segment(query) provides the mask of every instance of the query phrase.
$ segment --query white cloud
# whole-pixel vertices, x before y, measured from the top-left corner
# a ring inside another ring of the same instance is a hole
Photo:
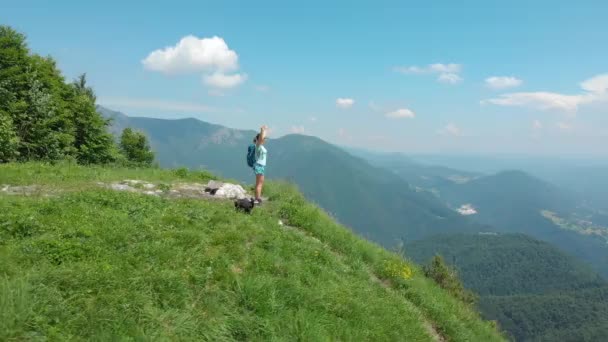
[[[237,53],[229,48],[225,41],[220,37],[215,36],[210,38],[200,38],[190,35],[182,38],[175,46],[166,47],[163,49],[158,49],[150,53],[142,62],[145,69],[159,72],[170,75],[172,74],[203,73],[203,80],[206,85],[217,88],[225,89],[234,87],[241,84],[247,80],[247,75],[242,73],[235,73],[239,68]]]
[[[497,98],[482,101],[482,103],[489,103],[502,106],[516,106],[529,107],[542,110],[558,110],[568,112],[576,112],[579,105],[589,101],[589,95],[566,95],[557,93],[545,92],[528,92],[526,93],[514,93],[504,94]]]
[[[305,130],[303,126],[292,126],[291,128],[291,132],[295,134],[302,134],[306,131]]]
[[[588,104],[608,100],[608,74],[603,74],[594,77],[582,82],[580,85],[584,92],[576,95],[571,95],[549,92],[531,92],[509,93],[500,95],[500,97],[481,101],[481,105],[487,103],[503,106],[515,106],[528,107],[543,110],[556,110],[571,113],[576,113],[580,105]]]
[[[151,52],[142,62],[145,68],[149,70],[162,72],[169,74],[219,70],[222,71],[233,71],[238,69],[238,54],[233,50],[231,50],[222,38],[215,36],[211,38],[200,38],[190,35],[181,39],[175,46],[171,46]]]
[[[477,210],[470,204],[464,204],[459,208],[456,210],[462,215],[466,215],[464,216],[477,214]]]
[[[394,71],[404,74],[439,74],[437,80],[442,83],[451,84],[457,84],[463,80],[461,76],[459,75],[462,69],[462,65],[451,63],[447,64],[435,63],[423,67],[415,66],[398,66],[393,68]]]
[[[150,109],[167,111],[178,112],[185,112],[189,113],[196,112],[209,112],[217,110],[204,104],[185,102],[169,101],[154,99],[144,99],[122,98],[100,98],[98,102],[104,106],[137,109]]]
[[[601,74],[584,81],[580,85],[582,89],[588,92],[598,94],[603,94],[608,93],[608,74]]]
[[[543,125],[542,124],[539,120],[534,120],[532,125],[534,129],[542,129]]]
[[[437,132],[441,135],[457,136],[461,136],[462,135],[462,131],[459,127],[452,123],[448,123],[445,127],[442,128]]]
[[[459,75],[452,73],[443,73],[439,75],[438,80],[439,82],[449,84],[456,84],[462,81],[462,79]]]
[[[452,63],[448,64],[434,63],[436,64],[431,64],[425,67],[413,66],[406,66],[408,67],[400,66],[394,67],[394,71],[406,74],[418,74],[441,73],[460,73],[462,66],[459,64],[454,64]]]
[[[385,116],[389,118],[397,119],[400,118],[413,118],[415,117],[415,113],[411,110],[406,108],[402,108],[391,112],[386,113]]]
[[[494,89],[502,89],[515,87],[520,86],[523,82],[522,80],[512,76],[494,76],[486,78],[485,82],[487,87]]]
[[[352,107],[355,101],[353,99],[349,98],[338,98],[336,101],[336,103],[337,107],[345,109],[348,108]]]
[[[221,72],[216,72],[212,74],[203,77],[204,83],[208,85],[213,87],[225,89],[230,88],[237,86],[241,84],[247,80],[247,74],[236,74],[228,75]]]
[[[317,122],[318,119],[315,117],[310,117],[309,120],[314,123]]]
[[[569,124],[564,122],[557,122],[556,125],[560,130],[569,130],[573,127]]]

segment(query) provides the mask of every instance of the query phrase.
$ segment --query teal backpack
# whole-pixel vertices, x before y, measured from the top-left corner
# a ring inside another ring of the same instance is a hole
[[[249,167],[253,167],[256,161],[255,154],[256,145],[252,144],[250,146],[249,144],[247,155],[247,164]]]

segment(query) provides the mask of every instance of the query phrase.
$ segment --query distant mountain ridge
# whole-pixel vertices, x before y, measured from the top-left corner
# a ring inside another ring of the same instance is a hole
[[[480,223],[487,224],[503,232],[523,233],[552,244],[592,265],[601,274],[608,278],[608,242],[606,238],[598,235],[586,234],[585,227],[581,226],[579,230],[567,230],[557,224],[542,213],[548,211],[560,217],[582,225],[580,216],[586,212],[579,207],[583,200],[575,193],[560,188],[521,171],[504,171],[493,175],[483,176],[462,184],[446,184],[438,189],[438,196],[450,206],[456,208],[464,204],[469,204],[475,209],[476,213],[470,217]]]
[[[390,247],[396,245],[399,240],[414,240],[444,231],[471,232],[490,229],[473,222],[450,209],[430,193],[417,190],[401,178],[382,168],[372,166],[368,162],[318,138],[300,135],[289,135],[274,139],[269,139],[266,144],[269,151],[267,171],[269,179],[286,179],[298,185],[304,194],[334,216],[339,221],[349,226],[361,235]],[[112,129],[115,133],[121,131],[124,127],[131,126],[146,133],[161,165],[167,167],[184,166],[192,168],[204,168],[219,175],[249,183],[253,182],[253,174],[245,163],[246,149],[256,132],[232,129],[192,119],[169,120],[132,117],[100,107],[99,111],[106,117],[115,118]]]

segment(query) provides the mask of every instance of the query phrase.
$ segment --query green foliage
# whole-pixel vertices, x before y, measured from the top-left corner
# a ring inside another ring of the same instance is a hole
[[[117,151],[112,136],[107,132],[108,124],[96,110],[94,91],[86,85],[86,79],[84,75],[72,84],[67,84],[52,58],[31,54],[26,44],[25,37],[8,26],[0,26],[0,162],[15,160],[25,161],[32,160],[54,161],[66,159],[74,159],[83,164],[108,163],[116,159]]]
[[[154,153],[152,152],[147,139],[143,133],[134,131],[130,128],[125,128],[120,138],[120,147],[122,152],[126,157],[129,162],[135,165],[147,166],[151,166],[154,159]]]
[[[600,336],[608,330],[608,284],[597,273],[571,256],[548,244],[522,234],[477,234],[473,235],[456,234],[438,236],[405,245],[409,255],[418,262],[425,262],[437,253],[442,255],[457,268],[465,286],[479,294],[478,307],[486,319],[497,320],[502,328],[519,341],[537,340],[544,341],[588,341],[601,340]]]
[[[474,304],[476,300],[476,296],[470,291],[466,290],[458,277],[457,272],[446,264],[440,255],[435,255],[429,264],[424,266],[423,270],[426,277],[432,279],[441,287],[449,292],[457,298],[468,304]]]
[[[268,183],[268,194],[272,199],[249,215],[236,214],[231,202],[191,200],[174,200],[102,189],[95,182],[132,178],[166,183],[200,180],[200,174],[189,172],[181,179],[173,171],[154,169],[114,169],[100,166],[86,167],[64,163],[56,165],[26,163],[0,165],[0,184],[34,184],[63,190],[55,196],[0,196],[0,340],[283,340],[326,341],[401,340],[432,341],[431,326],[449,341],[503,341],[490,323],[481,321],[476,313],[415,272],[404,287],[386,286],[381,272],[389,259],[415,270],[414,265],[344,229],[287,185]],[[299,228],[288,228],[279,224],[280,219]]]
[[[12,160],[18,156],[18,151],[17,151],[19,140],[14,129],[11,117],[7,114],[0,110],[0,163],[5,162]]]
[[[103,118],[97,111],[95,105],[95,98],[94,91],[86,83],[86,76],[83,74],[70,85],[74,94],[70,104],[72,108],[75,138],[74,144],[77,149],[76,158],[81,164],[99,164],[108,163],[114,161],[117,152],[112,135],[108,131],[109,122]]]

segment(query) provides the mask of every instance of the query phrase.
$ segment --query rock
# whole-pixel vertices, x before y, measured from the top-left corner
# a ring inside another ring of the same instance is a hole
[[[16,186],[4,185],[1,191],[11,195],[31,195],[40,191],[39,186],[35,185],[23,186]]]
[[[247,198],[247,192],[239,185],[214,181],[209,181],[208,184],[194,183],[184,183],[172,184],[171,189],[167,191],[161,190],[154,184],[145,181],[137,180],[122,180],[124,181],[107,184],[97,183],[113,190],[122,191],[135,192],[153,196],[161,196],[166,195],[173,198],[189,198],[212,199],[240,199]],[[5,191],[3,187],[1,191]]]
[[[113,183],[109,185],[112,190],[121,191],[132,191],[130,192],[136,191],[136,189],[126,184]]]
[[[225,183],[216,191],[214,196],[229,199],[242,199],[247,197],[246,191],[239,185]]]
[[[120,183],[124,184],[128,184],[133,185],[140,184],[144,183],[144,181],[138,180],[132,180],[126,179],[128,180],[124,180]]]
[[[216,190],[222,187],[225,184],[222,182],[217,181],[213,180],[210,180],[206,186],[206,188],[205,190],[209,189],[209,191],[208,192],[212,190]]]

